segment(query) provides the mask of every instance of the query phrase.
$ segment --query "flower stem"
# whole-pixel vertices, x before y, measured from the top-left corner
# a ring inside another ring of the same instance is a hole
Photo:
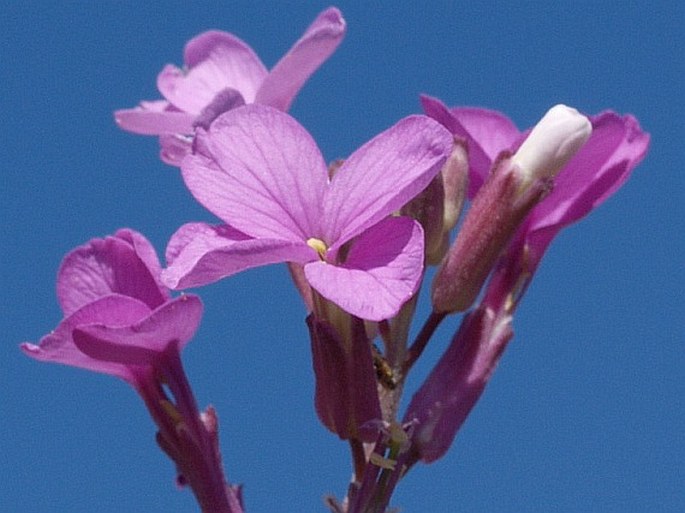
[[[422,328],[410,348],[404,363],[402,375],[405,377],[413,365],[421,355],[431,337],[439,325],[446,316],[447,312],[437,312],[433,311],[427,319]]]

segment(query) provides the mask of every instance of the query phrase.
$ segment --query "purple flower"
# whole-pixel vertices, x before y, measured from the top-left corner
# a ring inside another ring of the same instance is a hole
[[[649,135],[641,130],[636,119],[630,115],[620,116],[610,111],[589,117],[592,124],[592,134],[585,144],[554,178],[553,190],[532,209],[496,263],[479,306],[468,313],[446,352],[412,399],[405,420],[418,420],[413,436],[412,463],[418,460],[429,462],[436,460],[446,452],[459,429],[482,393],[508,342],[512,337],[512,317],[549,244],[562,229],[585,216],[615,192],[626,180],[645,155],[649,144]],[[466,141],[469,150],[471,187],[470,196],[474,196],[484,182],[490,167],[501,151],[514,151],[524,138],[507,118],[498,113],[481,109],[448,109],[437,100],[425,96],[422,100],[425,111],[449,128],[453,133]]]
[[[592,134],[580,151],[563,167],[554,179],[552,191],[540,201],[526,218],[500,260],[488,286],[488,304],[498,308],[505,299],[516,300],[530,282],[549,244],[563,228],[583,218],[620,188],[644,157],[649,146],[649,135],[642,131],[637,120],[631,115],[620,116],[609,110],[589,117],[592,125]],[[421,101],[427,114],[439,121],[457,136],[464,139],[468,147],[470,162],[469,180],[470,184],[469,196],[473,197],[487,178],[489,170],[499,154],[504,151],[514,152],[525,139],[529,131],[519,132],[511,121],[502,114],[484,109],[464,108],[447,109],[439,100],[424,96]]]
[[[142,235],[131,230],[121,229],[113,236],[94,240],[74,250],[65,257],[58,273],[57,295],[65,316],[55,330],[41,339],[40,344],[22,343],[21,348],[25,354],[37,360],[65,364],[119,377],[130,384],[140,394],[159,429],[157,439],[160,446],[174,461],[178,470],[178,483],[190,485],[204,510],[224,512],[242,512],[239,490],[225,484],[219,456],[215,414],[212,409],[200,414],[181,364],[180,352],[195,333],[202,315],[202,304],[197,296],[187,295],[172,299],[167,288],[157,281],[161,268],[153,247]],[[165,391],[170,390],[173,400]]]
[[[187,42],[184,53],[184,70],[169,64],[159,74],[157,84],[164,100],[144,101],[136,108],[115,111],[115,119],[121,128],[135,133],[147,135],[160,135],[161,157],[168,164],[179,166],[182,159],[190,150],[191,135],[195,126],[206,126],[220,113],[246,103],[261,103],[286,111],[308,78],[335,50],[344,36],[346,25],[339,10],[331,7],[321,13],[284,57],[269,71],[250,47],[234,35],[219,31],[204,32]]]
[[[167,249],[168,268],[162,274],[166,284],[173,288],[203,285],[248,268],[278,262],[291,262],[304,265],[304,275],[313,289],[351,314],[369,320],[390,318],[417,289],[423,267],[423,234],[420,225],[410,218],[390,216],[424,188],[439,171],[452,145],[452,136],[436,122],[425,116],[408,117],[362,146],[341,165],[330,180],[324,159],[312,138],[293,118],[275,109],[259,105],[249,105],[223,114],[207,130],[198,129],[194,154],[183,160],[182,171],[185,183],[197,200],[230,226],[214,227],[200,223],[185,225],[172,237]]]

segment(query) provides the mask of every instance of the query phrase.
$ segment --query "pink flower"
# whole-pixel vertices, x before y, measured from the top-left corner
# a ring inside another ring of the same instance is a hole
[[[450,345],[424,383],[412,398],[405,420],[418,422],[412,438],[413,443],[411,464],[419,460],[430,463],[444,455],[458,431],[482,393],[512,335],[512,317],[549,244],[563,228],[581,219],[619,189],[645,155],[649,144],[649,135],[642,131],[636,119],[630,115],[620,116],[610,111],[589,117],[592,124],[592,134],[585,144],[554,178],[553,190],[532,209],[495,265],[480,304],[468,313]],[[467,142],[470,160],[471,197],[475,196],[500,152],[516,150],[525,136],[504,115],[482,109],[448,109],[437,100],[425,96],[422,100],[425,111]]]
[[[168,268],[163,272],[163,280],[172,288],[203,285],[248,268],[278,262],[292,262],[303,265],[306,279],[319,294],[355,316],[371,320],[390,318],[417,289],[423,267],[423,232],[418,222],[404,217],[388,217],[424,189],[439,171],[451,149],[453,137],[439,124],[425,116],[410,116],[368,142],[345,161],[330,179],[324,159],[310,135],[290,116],[266,106],[249,105],[223,114],[206,130],[198,129],[195,152],[183,161],[182,172],[186,185],[197,200],[229,226],[214,227],[200,223],[185,225],[172,237],[167,249]]]
[[[113,236],[94,240],[74,250],[65,257],[58,273],[57,292],[65,317],[54,331],[42,338],[39,344],[23,343],[21,348],[25,354],[37,360],[65,364],[119,377],[134,387],[144,401],[159,430],[157,440],[163,450],[170,456],[177,466],[179,484],[189,484],[201,505],[214,511],[238,513],[242,511],[238,489],[226,485],[221,468],[216,429],[216,417],[212,408],[200,415],[181,363],[180,352],[195,333],[202,315],[202,304],[197,296],[187,295],[172,299],[167,288],[157,281],[161,268],[153,247],[142,235],[131,230],[121,229]]]
[[[308,78],[333,52],[341,42],[347,26],[338,9],[331,7],[321,13],[283,58],[269,71],[250,47],[234,35],[219,31],[207,31],[187,42],[184,53],[184,70],[169,64],[159,74],[157,84],[164,100],[144,101],[136,108],[115,111],[115,119],[121,128],[139,134],[160,136],[161,158],[168,164],[179,166],[182,159],[190,150],[191,137],[195,126],[206,126],[220,113],[246,103],[261,103],[286,111]]]

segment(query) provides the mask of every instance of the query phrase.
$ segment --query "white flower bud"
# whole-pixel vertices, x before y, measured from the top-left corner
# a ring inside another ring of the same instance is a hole
[[[554,177],[580,149],[588,139],[592,131],[591,121],[574,109],[560,104],[551,108],[536,125],[513,157],[515,163],[521,171],[523,182],[528,183],[539,178]]]

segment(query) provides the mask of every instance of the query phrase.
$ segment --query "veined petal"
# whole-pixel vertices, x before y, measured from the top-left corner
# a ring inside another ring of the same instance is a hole
[[[309,283],[323,296],[353,315],[367,320],[378,321],[390,318],[397,314],[400,308],[417,290],[423,268],[424,249],[423,234],[420,224],[406,217],[391,217],[382,221],[362,234],[355,240],[344,265],[336,266],[319,261],[307,264],[304,269]]]
[[[586,215],[617,190],[626,180],[645,155],[649,144],[649,136],[640,129],[636,119],[631,116],[620,117],[614,113],[607,112],[591,118],[593,130],[591,137],[576,155],[556,177],[553,191],[533,211],[530,230],[539,230],[555,226],[556,231]]]
[[[84,306],[65,318],[54,331],[42,338],[39,344],[23,343],[20,347],[25,354],[37,360],[64,364],[112,375],[130,381],[131,373],[125,366],[117,363],[98,361],[81,352],[74,343],[72,333],[77,326],[86,324],[101,323],[111,326],[125,326],[135,323],[149,315],[151,311],[149,307],[139,300],[120,295],[113,294],[98,299]]]
[[[440,170],[451,150],[453,139],[450,133],[439,123],[425,116],[409,116],[374,138],[352,154],[343,164],[334,176],[326,193],[324,206],[325,234],[327,241],[338,246],[364,231],[404,205],[424,189]]]
[[[227,244],[242,240],[248,240],[252,238],[236,230],[227,225],[211,225],[200,222],[183,224],[172,236],[167,245],[165,256],[168,265],[172,264],[180,253],[196,238],[206,238],[210,239],[219,238],[224,239]]]
[[[173,289],[201,286],[250,268],[273,263],[286,262],[304,263],[316,258],[316,252],[304,242],[278,239],[257,239],[233,240],[227,237],[220,227],[211,227],[205,224],[203,229],[197,224],[190,228],[183,227],[170,239],[168,254],[174,255],[171,265],[162,272],[162,281]]]
[[[265,79],[256,95],[256,102],[274,107],[284,111],[288,110],[293,100],[306,81],[336,49],[344,37],[346,26],[345,21],[337,8],[331,7],[321,13],[284,57],[278,62]]]
[[[290,116],[270,107],[253,104],[228,111],[217,118],[207,131],[198,129],[195,153],[184,160],[181,167],[186,185],[197,200],[226,223],[251,236],[306,242],[307,238],[320,236],[321,202],[328,180],[327,169],[322,156],[311,136]]]
[[[467,142],[470,172],[469,177],[469,197],[473,198],[483,183],[493,163],[501,151],[511,149],[521,138],[521,133],[513,123],[504,115],[496,111],[477,108],[460,108],[448,109],[440,100],[423,94],[420,99],[424,110],[427,115],[443,124],[451,133]]]
[[[139,106],[135,108],[118,110],[114,113],[115,120],[119,127],[125,130],[135,133],[145,135],[158,135],[166,133],[172,133],[189,134],[193,132],[193,122],[194,116],[185,112],[171,111],[159,111],[149,110]]]
[[[127,228],[123,228],[116,231],[113,236],[114,237],[124,241],[131,245],[137,255],[148,269],[151,275],[157,284],[158,288],[166,300],[170,299],[171,295],[168,289],[161,283],[160,276],[162,269],[156,250],[148,240],[140,233],[134,230]],[[155,305],[149,304],[153,309]]]
[[[129,326],[117,327],[101,323],[78,326],[74,331],[73,337],[76,345],[83,353],[97,360],[128,365],[154,365],[164,351],[171,345],[175,346],[173,350],[180,351],[194,335],[200,323],[203,308],[200,299],[193,295],[185,295],[166,303],[139,322]]]
[[[116,293],[132,297],[141,300],[151,308],[155,308],[168,299],[169,295],[168,291],[160,286],[154,273],[159,271],[159,263],[152,268],[148,267],[151,247],[144,247],[145,260],[138,255],[134,246],[129,242],[133,236],[130,231],[126,235],[92,240],[69,253],[64,259],[58,272],[57,283],[57,296],[64,313],[68,315],[84,305],[103,296]],[[142,244],[138,238],[137,243]]]
[[[239,90],[246,102],[250,103],[254,101],[258,90],[267,73],[266,69],[260,59],[246,43],[231,34],[220,31],[208,31],[197,36],[187,43],[184,54],[187,68],[186,72],[172,65],[167,65],[158,76],[157,85],[163,96],[176,107],[197,116],[205,106],[209,104],[217,93],[228,87]]]

